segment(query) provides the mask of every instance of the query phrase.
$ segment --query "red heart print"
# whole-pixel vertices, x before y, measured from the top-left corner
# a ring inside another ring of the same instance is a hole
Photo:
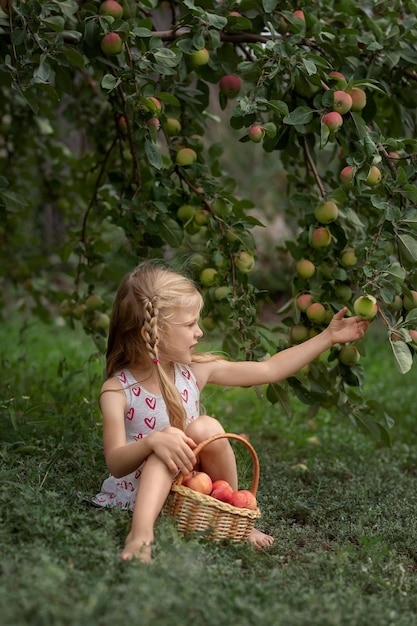
[[[126,383],[126,376],[124,372],[121,372],[118,376],[119,380],[123,383]]]
[[[135,434],[134,438],[136,441],[144,437],[143,436],[143,435],[144,434],[140,433],[136,435]]]
[[[190,378],[191,374],[189,370],[188,371],[186,370],[182,370],[182,372],[181,372],[184,377],[188,380],[190,380]]]
[[[186,388],[182,393],[181,391],[181,395],[185,403],[186,402],[187,404],[188,400],[188,391]]]
[[[156,400],[157,399],[148,397],[147,396],[146,401],[147,406],[153,410],[155,409],[156,404]]]
[[[127,413],[127,415],[126,416],[129,421],[132,421],[134,416],[134,412],[135,412],[133,407],[131,407]]]
[[[150,418],[145,418],[144,421],[147,426],[151,429],[153,430],[155,427],[156,422],[156,418],[154,417]]]
[[[140,387],[133,387],[132,390],[133,394],[137,397],[140,395],[141,391]]]

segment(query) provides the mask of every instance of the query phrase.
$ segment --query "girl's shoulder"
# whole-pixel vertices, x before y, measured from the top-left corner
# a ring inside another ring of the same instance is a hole
[[[101,388],[102,391],[117,390],[121,388],[122,386],[120,380],[115,376],[111,376],[104,381]]]
[[[136,381],[132,376],[128,370],[123,370],[116,373],[105,380],[102,386],[102,391],[118,390],[123,389]]]

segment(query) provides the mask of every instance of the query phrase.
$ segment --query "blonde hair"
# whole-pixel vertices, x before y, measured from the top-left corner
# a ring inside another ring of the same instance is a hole
[[[186,413],[179,392],[159,363],[158,341],[163,335],[166,324],[172,319],[180,307],[200,313],[203,305],[203,299],[193,282],[186,277],[168,268],[146,262],[141,264],[123,278],[116,294],[111,317],[106,358],[106,374],[109,378],[124,368],[129,369],[141,363],[145,365],[155,367],[158,374],[161,392],[165,402],[171,425],[185,430]],[[203,358],[196,355],[196,360]]]

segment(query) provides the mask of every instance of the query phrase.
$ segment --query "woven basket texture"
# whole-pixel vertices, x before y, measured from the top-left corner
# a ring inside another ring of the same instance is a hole
[[[259,508],[255,510],[235,507],[228,503],[222,502],[211,496],[202,494],[182,485],[182,476],[181,474],[173,484],[170,493],[164,506],[163,513],[172,517],[175,521],[178,531],[185,536],[199,533],[202,537],[217,541],[227,539],[237,542],[246,540],[252,529],[256,520],[261,516]],[[234,439],[244,444],[250,452],[253,464],[253,477],[250,491],[256,496],[259,479],[259,462],[255,450],[245,437],[232,433],[223,433],[214,436],[200,443],[195,450],[196,457],[202,449],[211,442],[221,438]]]

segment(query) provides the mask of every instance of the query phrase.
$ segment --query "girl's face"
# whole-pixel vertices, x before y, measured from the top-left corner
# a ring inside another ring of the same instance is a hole
[[[177,310],[171,319],[165,324],[163,332],[158,343],[158,349],[161,360],[186,364],[191,362],[194,349],[203,333],[199,325],[199,310],[195,309],[190,311],[182,308]]]

